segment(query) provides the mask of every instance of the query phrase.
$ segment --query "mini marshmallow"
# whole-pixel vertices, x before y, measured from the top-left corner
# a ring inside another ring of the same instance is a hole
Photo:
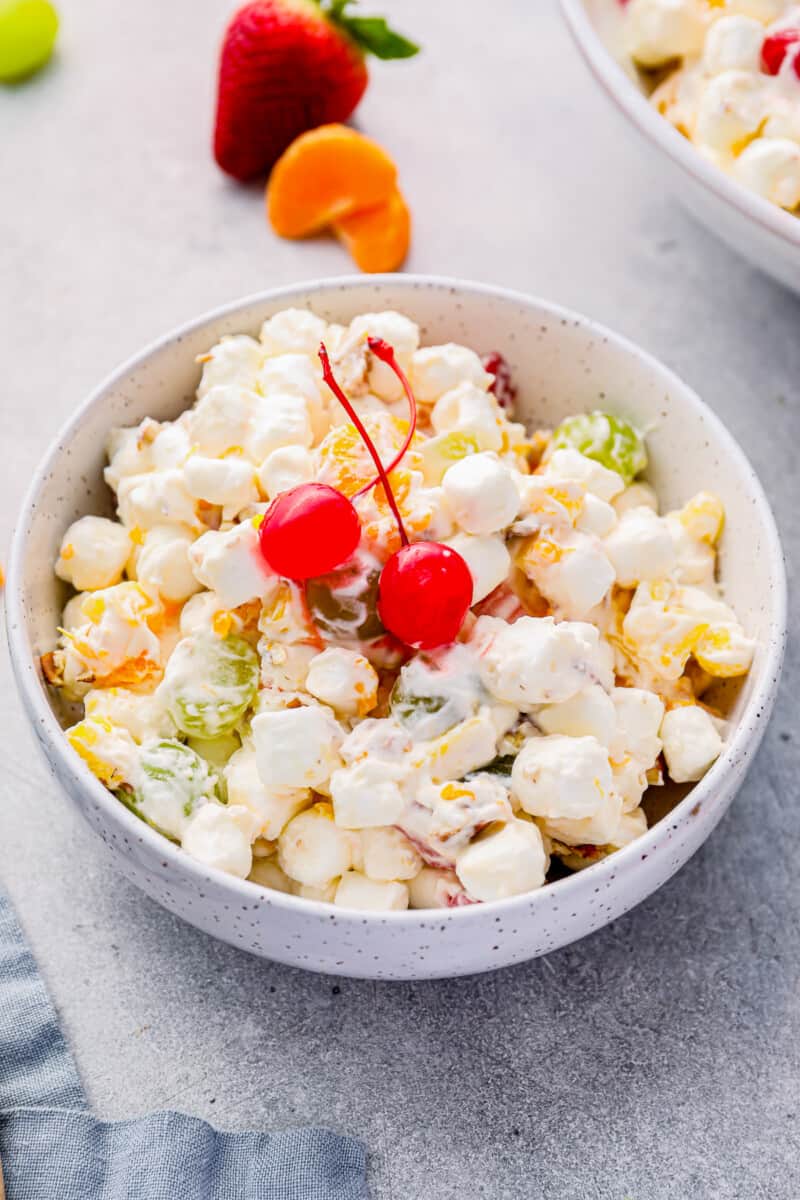
[[[411,372],[411,381],[414,392],[420,403],[433,404],[440,396],[465,382],[486,391],[492,383],[493,377],[485,371],[478,355],[471,349],[451,343],[419,349],[412,355]]]
[[[251,600],[265,597],[274,588],[277,578],[267,565],[260,551],[257,530],[249,520],[223,532],[210,531],[201,536],[191,547],[189,555],[196,578],[202,585],[215,592],[225,608],[235,608]]]
[[[601,650],[598,629],[586,623],[565,621],[556,623],[552,617],[534,618],[525,616],[510,625],[495,618],[480,617],[472,635],[480,656],[481,677],[487,689],[498,699],[525,709],[544,704],[563,702],[578,693],[590,682],[609,683],[610,671],[606,656]]]
[[[507,579],[511,566],[511,557],[503,537],[494,535],[478,536],[462,532],[454,535],[445,543],[462,556],[466,562],[473,577],[472,605],[476,604]]]
[[[64,535],[55,568],[56,575],[70,584],[79,592],[109,587],[119,582],[132,549],[129,531],[122,525],[103,517],[85,516],[71,524]]]
[[[800,207],[800,146],[796,141],[778,137],[758,137],[747,146],[736,159],[733,169],[734,176],[747,187],[782,208],[792,211]]]
[[[511,471],[493,454],[483,452],[457,461],[444,475],[441,486],[446,500],[457,522],[466,533],[483,536],[492,534],[508,526],[516,517],[520,504],[519,493]]]
[[[518,555],[517,562],[527,578],[533,581],[541,594],[560,617],[579,621],[588,616],[596,606],[604,600],[615,580],[615,572],[602,543],[596,538],[567,527],[563,529],[545,530],[525,543]]]
[[[156,434],[150,446],[150,458],[153,470],[157,472],[172,468],[183,467],[193,447],[188,432],[189,414],[183,414],[177,421],[163,424]]]
[[[126,527],[147,530],[164,523],[185,525],[190,528],[198,528],[196,500],[186,488],[183,470],[174,468],[164,471],[141,475],[127,476],[120,481],[117,493],[119,519]]]
[[[347,829],[363,829],[396,824],[403,813],[406,801],[403,789],[411,778],[412,772],[408,763],[365,758],[333,772],[330,781],[330,792],[337,825]]]
[[[618,513],[614,506],[591,493],[587,492],[584,498],[583,506],[575,522],[575,528],[581,532],[600,538],[605,538],[614,529],[618,519]]]
[[[278,838],[278,859],[281,869],[293,880],[310,887],[323,888],[350,869],[353,857],[353,836],[337,826],[328,803],[320,802],[290,820]]]
[[[664,755],[670,776],[677,783],[699,781],[718,757],[723,749],[723,742],[711,717],[705,710],[696,705],[686,705],[671,709],[664,717],[661,728]]]
[[[647,768],[653,764],[661,750],[659,731],[664,714],[664,704],[661,698],[653,692],[638,688],[615,687],[611,696],[616,715],[617,727],[614,748],[615,756],[620,757],[626,753],[632,755]]]
[[[755,72],[760,70],[761,51],[764,39],[764,27],[757,19],[735,14],[722,16],[711,24],[705,39],[703,51],[703,64],[708,73],[714,75],[733,69]]]
[[[298,445],[308,449],[313,444],[313,430],[308,402],[304,397],[283,393],[276,393],[259,400],[245,444],[246,452],[253,462],[260,464],[276,449],[289,445]]]
[[[212,457],[243,449],[259,397],[254,391],[237,385],[214,387],[204,394],[197,404],[187,415],[188,432],[191,443],[197,453]]]
[[[252,855],[251,846],[253,826],[252,816],[247,809],[237,806],[209,803],[198,808],[189,819],[181,840],[182,847],[191,857],[203,864],[244,879],[249,875],[252,867]]]
[[[336,890],[334,902],[339,907],[364,911],[400,911],[408,908],[409,898],[408,887],[403,883],[395,881],[381,882],[375,881],[356,871],[351,870],[344,874]]]
[[[512,767],[512,791],[524,810],[533,816],[551,819],[583,819],[594,815],[612,791],[613,782],[607,751],[595,737],[567,737],[560,734],[531,739],[523,745]]]
[[[290,353],[295,353],[316,356],[320,344],[325,338],[327,330],[327,323],[315,314],[305,309],[290,308],[282,311],[265,321],[261,328],[259,337],[263,353],[269,357]]]
[[[542,830],[547,836],[571,846],[589,845],[604,846],[611,844],[613,838],[619,834],[624,815],[622,799],[614,790],[605,795],[596,809],[591,815],[579,819],[561,818],[549,818],[541,821]]]
[[[226,764],[223,771],[226,787],[228,803],[246,808],[255,818],[256,835],[272,841],[276,840],[289,820],[311,804],[311,792],[309,788],[270,787],[264,786],[258,771],[255,749],[249,744],[234,752]]]
[[[542,707],[535,715],[535,724],[547,734],[560,734],[572,737],[592,736],[605,747],[611,746],[617,727],[617,710],[611,698],[603,688],[593,683],[562,703]]]
[[[136,578],[145,589],[170,603],[183,603],[201,589],[201,585],[195,577],[189,555],[189,550],[193,543],[192,535],[180,526],[168,525],[156,525],[146,533],[140,550],[136,558]]]
[[[262,491],[270,500],[279,494],[299,485],[312,480],[314,473],[314,461],[312,455],[305,447],[298,445],[291,445],[277,448],[268,454],[259,468],[257,474],[258,483]]]
[[[263,353],[257,342],[251,337],[244,335],[237,335],[224,338],[211,349],[203,364],[202,376],[197,393],[200,401],[214,388],[221,386],[251,387],[256,377],[262,361]]]
[[[416,876],[422,867],[422,860],[416,849],[400,830],[392,827],[376,827],[362,830],[360,835],[362,867],[365,875],[372,880],[384,882],[395,880],[406,881]]]
[[[468,896],[463,886],[453,870],[449,868],[436,868],[425,865],[420,871],[408,884],[410,907],[414,909],[426,909],[460,907],[473,902]]]
[[[339,763],[338,749],[343,739],[343,731],[329,709],[316,705],[269,712],[262,712],[253,717],[251,726],[255,747],[259,775],[265,787],[318,788],[327,783]]]
[[[201,455],[191,455],[184,466],[184,476],[187,489],[191,495],[210,504],[221,506],[229,517],[233,517],[250,504],[258,501],[259,497],[252,464],[246,460],[234,457],[212,458]]]
[[[622,515],[616,527],[604,540],[605,551],[616,573],[617,583],[624,587],[634,587],[643,580],[657,580],[671,573],[676,561],[676,552],[669,526],[648,507],[630,508]]]
[[[594,495],[603,501],[610,502],[625,489],[625,482],[619,474],[572,448],[561,448],[556,450],[542,463],[541,473],[547,478],[554,477],[558,479],[583,485],[585,491]]]
[[[481,901],[503,899],[539,888],[545,883],[547,859],[540,831],[532,822],[514,819],[507,824],[481,835],[457,855],[455,867],[456,874],[472,898]]]
[[[702,92],[697,109],[695,128],[695,139],[698,144],[719,152],[732,152],[739,143],[756,134],[766,114],[766,101],[763,78],[748,71],[730,70],[713,77]]]
[[[356,651],[340,647],[332,647],[319,654],[311,661],[305,684],[306,689],[310,694],[340,713],[350,716],[364,716],[375,706],[377,699],[378,675],[367,659]]]

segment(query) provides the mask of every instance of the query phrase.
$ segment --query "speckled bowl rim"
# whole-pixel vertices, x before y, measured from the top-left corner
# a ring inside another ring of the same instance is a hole
[[[749,480],[774,580],[765,650],[754,692],[722,754],[706,776],[669,812],[670,828],[687,821],[697,806],[725,796],[724,778],[758,745],[773,704],[782,666],[787,624],[786,580],[784,558],[773,514],[756,474],[737,442],[710,408],[675,373],[626,338],[569,309],[511,289],[434,275],[374,275],[324,278],[261,291],[212,309],[156,340],[111,372],[80,406],[57,435],[35,473],[24,500],[12,542],[7,583],[6,620],[13,671],[30,719],[38,721],[49,751],[71,775],[77,775],[111,825],[143,840],[181,875],[193,878],[200,890],[211,876],[237,900],[250,900],[257,885],[194,861],[186,852],[140,820],[106,790],[68,743],[42,688],[27,629],[22,593],[23,568],[29,526],[43,479],[59,468],[61,449],[110,387],[126,377],[154,352],[180,340],[199,326],[263,302],[319,297],[347,288],[406,287],[410,291],[433,288],[452,298],[463,292],[537,308],[558,320],[579,325],[600,341],[605,340],[639,360],[699,408],[710,434],[741,475]],[[386,923],[424,927],[435,916],[437,922],[477,920],[489,910],[501,916],[517,909],[533,912],[541,898],[556,889],[565,902],[585,889],[587,877],[596,885],[624,871],[626,866],[654,850],[665,828],[664,818],[628,846],[593,865],[535,891],[500,900],[453,908],[374,913],[334,907],[331,903],[301,898],[262,887],[270,905],[329,919],[333,911],[343,924]]]
[[[560,0],[561,9],[574,40],[596,79],[616,105],[647,139],[653,142],[687,174],[691,176],[718,200],[781,240],[791,249],[800,252],[800,218],[778,207],[750,190],[702,157],[695,147],[655,110],[618,63],[589,18],[584,0]]]

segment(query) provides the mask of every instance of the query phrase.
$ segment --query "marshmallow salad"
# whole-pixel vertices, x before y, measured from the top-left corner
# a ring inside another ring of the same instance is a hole
[[[116,500],[116,519],[84,515],[65,531],[54,570],[70,586],[57,647],[41,659],[47,681],[84,713],[65,735],[96,777],[138,816],[198,861],[265,887],[358,910],[452,907],[500,899],[540,888],[554,875],[587,866],[637,838],[648,827],[642,800],[649,787],[700,780],[722,751],[727,729],[707,692],[715,680],[746,674],[755,648],[716,583],[716,545],[725,518],[720,500],[702,490],[677,510],[660,514],[655,490],[641,478],[648,464],[644,433],[614,412],[577,413],[553,430],[527,430],[513,419],[514,386],[504,359],[455,344],[421,347],[419,328],[398,312],[362,314],[346,327],[328,324],[309,310],[289,309],[265,321],[259,337],[227,336],[204,355],[196,402],[173,422],[145,421],[110,434],[105,478]]]
[[[708,159],[752,191],[789,212],[800,211],[800,5],[794,0],[604,0],[615,28],[614,41],[639,70],[656,109]]]

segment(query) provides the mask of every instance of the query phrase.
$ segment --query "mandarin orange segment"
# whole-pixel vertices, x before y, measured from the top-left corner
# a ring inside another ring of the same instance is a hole
[[[343,125],[332,124],[318,127],[298,137],[275,164],[267,187],[266,200],[269,221],[277,234],[289,238],[303,237],[314,233],[361,210],[373,208],[388,201],[395,190],[397,171],[394,163],[385,151],[369,138]]]
[[[357,212],[333,223],[334,233],[348,250],[361,271],[370,273],[395,271],[402,263],[408,252],[411,227],[410,212],[400,191],[396,187],[389,199],[382,204]]]

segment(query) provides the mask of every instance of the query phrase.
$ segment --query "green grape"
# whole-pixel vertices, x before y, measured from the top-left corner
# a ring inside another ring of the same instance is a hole
[[[620,474],[628,486],[645,468],[648,462],[644,438],[627,420],[599,411],[588,414],[581,414],[565,419],[554,432],[551,443],[552,449],[573,448],[607,468]]]
[[[483,690],[469,652],[463,646],[452,646],[443,651],[417,655],[403,667],[390,695],[390,709],[392,716],[422,739],[436,738],[476,712],[482,698]]]
[[[184,638],[175,648],[168,661],[159,691],[167,709],[179,730],[188,736],[204,739],[215,739],[231,731],[238,723],[255,698],[259,677],[259,659],[253,648],[242,638],[232,635],[222,639],[211,633],[200,633]]]
[[[241,748],[241,741],[235,732],[229,732],[214,738],[203,738],[189,737],[186,744],[214,768],[222,768],[234,753]]]
[[[331,641],[348,640],[366,641],[383,635],[385,631],[377,612],[378,589],[380,574],[379,564],[369,556],[361,554],[328,575],[308,580],[306,587],[306,598],[312,618],[323,637]]]
[[[467,780],[483,774],[490,774],[498,778],[499,781],[509,786],[511,782],[511,774],[516,755],[510,754],[506,754],[497,757],[477,771],[471,772],[466,776]]]
[[[0,80],[7,82],[21,79],[40,69],[51,56],[58,28],[58,14],[49,0],[0,0]]]
[[[217,784],[220,797],[223,802],[227,802],[227,790],[223,772],[223,768],[235,752],[241,748],[241,741],[236,732],[228,732],[215,738],[205,739],[191,737],[187,739],[187,746],[197,753],[211,768],[217,775]]]
[[[174,840],[180,840],[188,821],[197,806],[219,798],[216,775],[205,761],[193,750],[177,741],[168,739],[142,746],[140,757],[141,776],[135,788],[118,792],[119,798],[139,816],[164,835]]]

